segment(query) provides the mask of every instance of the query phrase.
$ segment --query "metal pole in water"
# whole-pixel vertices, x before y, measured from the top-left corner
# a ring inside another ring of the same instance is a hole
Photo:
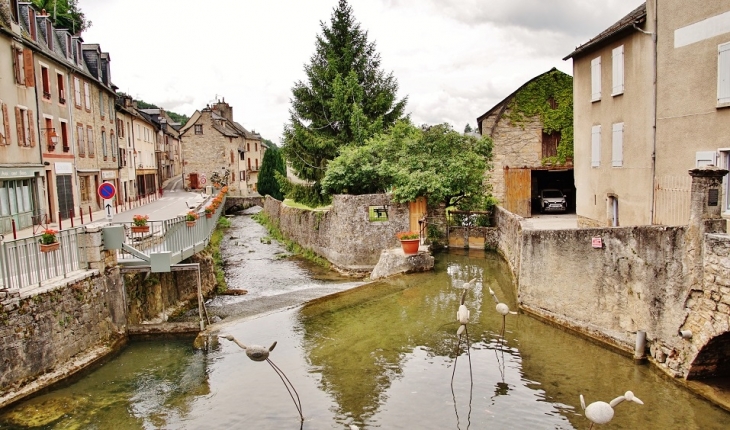
[[[646,332],[643,330],[638,330],[636,334],[636,340],[634,358],[634,362],[637,364],[643,364],[646,360]]]

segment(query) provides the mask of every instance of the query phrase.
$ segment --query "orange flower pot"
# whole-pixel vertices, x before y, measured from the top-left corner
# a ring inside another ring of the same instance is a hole
[[[407,255],[416,254],[418,253],[420,243],[420,239],[408,239],[404,240],[400,240],[403,252]]]

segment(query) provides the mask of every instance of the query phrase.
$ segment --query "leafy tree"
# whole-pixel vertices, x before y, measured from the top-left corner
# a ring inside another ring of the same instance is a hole
[[[464,129],[464,133],[470,133],[474,131],[470,125],[471,124],[467,123]]]
[[[86,19],[85,15],[78,5],[78,0],[31,0],[38,10],[45,9],[52,19],[55,27],[68,29],[73,34],[78,34],[86,30],[91,27],[92,22]]]
[[[284,160],[280,150],[276,146],[272,144],[264,153],[261,167],[258,175],[257,190],[262,195],[269,195],[278,200],[283,200],[284,197],[277,180],[277,172],[281,175],[286,176],[286,169]]]
[[[362,145],[369,138],[391,127],[403,114],[407,99],[396,100],[398,85],[393,75],[380,69],[381,60],[374,43],[367,40],[367,34],[356,21],[351,8],[346,0],[340,0],[331,17],[329,25],[321,21],[322,34],[317,36],[314,53],[309,64],[304,67],[307,79],[294,84],[290,120],[285,126],[283,138],[283,151],[290,165],[298,177],[311,182],[315,187],[324,176],[328,161],[334,159],[342,147],[348,145]]]
[[[330,194],[339,193],[361,194],[387,191],[391,192],[395,201],[408,202],[422,196],[426,197],[430,205],[444,203],[448,206],[456,205],[463,209],[482,209],[486,203],[488,192],[484,176],[491,160],[492,140],[485,136],[480,139],[454,131],[447,123],[418,129],[407,121],[400,121],[389,132],[378,134],[361,147],[347,147],[332,162],[322,183],[323,191]]]

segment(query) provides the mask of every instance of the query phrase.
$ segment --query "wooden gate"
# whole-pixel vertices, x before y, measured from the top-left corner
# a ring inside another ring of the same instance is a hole
[[[190,189],[198,189],[199,185],[198,182],[198,177],[197,173],[191,173],[189,174],[190,182]]]
[[[504,168],[505,192],[505,200],[503,203],[505,209],[517,215],[524,217],[531,217],[531,169],[516,169]]]
[[[419,197],[414,201],[409,203],[409,230],[413,232],[419,232],[419,225],[418,220],[423,218],[427,212],[427,208],[426,201],[425,197]]]

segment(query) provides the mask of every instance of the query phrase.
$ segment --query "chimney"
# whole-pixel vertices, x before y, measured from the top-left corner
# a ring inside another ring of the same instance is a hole
[[[232,107],[225,102],[223,97],[223,99],[222,100],[217,102],[214,108],[220,115],[227,119],[231,121],[233,121]]]

